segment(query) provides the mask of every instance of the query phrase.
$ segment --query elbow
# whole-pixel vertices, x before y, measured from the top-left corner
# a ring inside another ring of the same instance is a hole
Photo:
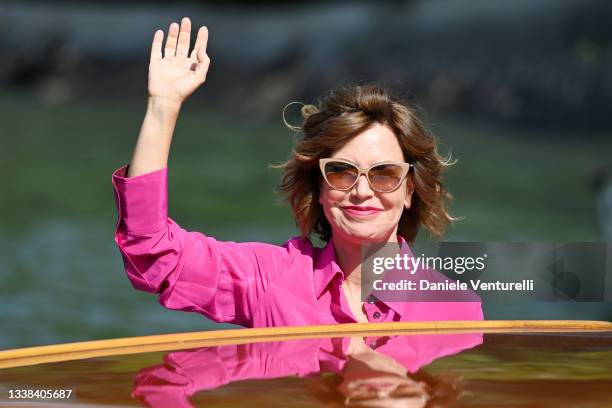
[[[179,240],[173,239],[167,234],[169,229],[165,228],[152,234],[142,235],[132,235],[121,232],[115,233],[115,242],[121,254],[125,272],[133,288],[139,290],[151,293],[161,293],[178,270],[182,244]]]

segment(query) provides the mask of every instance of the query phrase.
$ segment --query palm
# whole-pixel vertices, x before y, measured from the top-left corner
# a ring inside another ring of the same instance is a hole
[[[162,55],[163,31],[159,30],[155,33],[152,46],[149,68],[149,83],[148,88],[150,96],[167,98],[181,103],[190,95],[205,81],[210,60],[206,54],[206,49],[208,34],[206,27],[200,28],[193,50],[189,56],[191,23],[187,17],[181,21],[180,32],[178,24],[172,23],[168,31],[168,35],[163,57]]]
[[[152,96],[162,96],[174,98],[182,100],[191,94],[199,85],[198,78],[191,69],[194,61],[188,58],[174,57],[167,57],[150,65],[149,70],[149,94]]]

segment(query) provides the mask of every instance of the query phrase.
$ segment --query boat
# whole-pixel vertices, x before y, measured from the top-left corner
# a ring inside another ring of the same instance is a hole
[[[49,345],[0,351],[0,406],[68,406],[89,407],[112,406],[196,407],[201,406],[276,407],[299,406],[420,406],[424,407],[473,406],[603,407],[612,405],[612,322],[567,320],[559,321],[532,320],[510,321],[486,320],[482,321],[454,321],[369,323],[241,329],[166,334]]]

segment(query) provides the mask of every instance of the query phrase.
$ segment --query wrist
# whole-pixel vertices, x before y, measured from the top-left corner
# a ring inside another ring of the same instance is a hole
[[[159,96],[148,96],[147,107],[155,112],[178,113],[183,103],[177,100],[165,97]]]

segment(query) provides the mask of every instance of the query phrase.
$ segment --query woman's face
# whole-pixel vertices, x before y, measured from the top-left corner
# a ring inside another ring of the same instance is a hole
[[[320,186],[319,203],[323,206],[324,212],[331,226],[334,239],[340,238],[344,240],[358,244],[369,242],[395,241],[399,221],[404,209],[410,208],[412,194],[414,187],[411,173],[395,191],[384,193],[380,193],[372,190],[365,176],[361,176],[353,188],[347,191],[334,190],[323,180]],[[378,163],[388,161],[405,162],[399,142],[391,129],[376,122],[373,126],[356,136],[331,155],[332,158],[347,160],[362,168],[366,168]],[[370,207],[376,210],[369,213],[359,213],[349,207]]]
[[[345,405],[379,407],[423,407],[430,398],[431,389],[429,385],[423,382],[416,381],[407,374],[407,368],[389,356],[371,349],[358,339],[354,341],[357,345],[353,346],[353,337],[348,350],[353,350],[342,370],[343,382],[337,386],[337,390],[345,397]]]

